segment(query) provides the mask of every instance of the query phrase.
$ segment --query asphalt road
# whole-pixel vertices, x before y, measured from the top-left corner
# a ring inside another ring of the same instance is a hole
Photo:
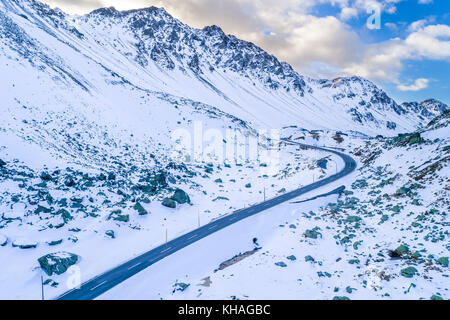
[[[321,147],[312,146],[291,141],[286,139],[281,139],[285,142],[300,145],[307,148],[319,150],[335,154],[342,158],[345,163],[344,169],[336,174],[314,183],[284,194],[277,197],[239,211],[210,223],[206,225],[147,252],[117,267],[82,284],[80,289],[75,289],[68,292],[59,297],[58,300],[89,300],[94,299],[102,294],[157,262],[172,254],[209,235],[256,214],[302,195],[313,190],[333,182],[348,175],[356,169],[356,162],[349,156],[338,151]]]

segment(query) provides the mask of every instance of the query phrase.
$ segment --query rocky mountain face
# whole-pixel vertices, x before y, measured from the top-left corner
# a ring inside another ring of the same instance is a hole
[[[450,109],[447,105],[437,100],[433,99],[429,99],[420,103],[416,102],[404,103],[402,105],[403,109],[413,112],[419,115],[419,118],[426,120],[432,118],[437,117],[443,114]]]
[[[102,8],[83,16],[71,16],[33,0],[4,0],[0,5],[0,38],[1,59],[4,63],[27,65],[37,72],[31,80],[38,82],[40,72],[51,72],[48,86],[58,84],[59,90],[72,91],[74,86],[92,95],[105,96],[105,90],[99,90],[106,82],[109,90],[122,90],[126,87],[179,97],[216,107],[222,111],[247,122],[256,127],[278,127],[295,125],[309,129],[346,129],[371,135],[404,133],[418,128],[449,107],[435,100],[399,105],[382,90],[369,81],[358,77],[339,78],[332,80],[316,80],[300,75],[288,64],[283,62],[253,44],[225,34],[218,26],[209,26],[202,29],[191,28],[173,17],[162,8],[152,7],[138,10],[118,11],[113,8]]]
[[[218,26],[208,26],[201,30],[190,28],[172,17],[162,8],[151,7],[146,9],[120,12],[112,8],[98,9],[80,19],[85,24],[91,24],[110,29],[115,25],[122,25],[125,33],[131,34],[136,41],[137,50],[134,54],[134,59],[144,68],[148,66],[151,61],[163,69],[172,70],[176,68],[185,72],[189,70],[195,73],[198,78],[208,72],[213,72],[217,69],[232,71],[243,77],[257,79],[273,89],[283,88],[288,91],[293,89],[302,96],[307,87],[303,77],[296,73],[290,65],[280,62],[273,56],[251,43],[240,40],[233,36],[227,36]]]

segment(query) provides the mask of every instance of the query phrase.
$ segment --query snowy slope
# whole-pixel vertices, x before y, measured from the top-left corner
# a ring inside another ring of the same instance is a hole
[[[9,0],[1,2],[2,58],[13,70],[20,64],[34,72],[52,74],[52,79],[45,87],[59,83],[63,92],[81,91],[81,95],[103,99],[109,97],[112,91],[126,91],[120,95],[125,98],[138,90],[149,90],[186,98],[214,106],[225,112],[250,123],[255,127],[275,128],[291,125],[295,125],[309,129],[330,129],[339,130],[344,127],[371,135],[411,131],[433,118],[433,106],[424,105],[421,113],[407,105],[399,105],[371,82],[357,77],[328,80],[314,80],[300,75],[287,64],[283,63],[254,45],[223,33],[221,29],[215,26],[198,29],[191,28],[170,16],[165,10],[153,7],[144,9],[119,12],[112,8],[100,9],[84,16],[70,16],[33,0]],[[5,79],[7,88],[15,83],[17,90],[25,90],[10,79]],[[39,75],[28,78],[37,86]]]
[[[449,207],[450,179],[450,113],[445,113],[419,131],[394,138],[361,139],[343,136],[342,146],[354,146],[353,156],[359,161],[359,170],[343,182],[349,187],[341,194],[302,203],[286,203],[270,210],[264,215],[252,219],[212,237],[208,243],[200,243],[163,261],[158,268],[150,268],[123,283],[99,298],[104,299],[230,299],[252,300],[257,299],[298,299],[315,300],[319,299],[436,300],[448,300],[450,296],[449,265],[450,235]],[[222,253],[208,251],[207,245],[220,246],[224,239],[229,239]],[[248,234],[257,237],[262,248],[254,252]],[[319,133],[318,143],[328,142],[328,136]],[[298,135],[308,141],[308,135],[303,132]],[[210,252],[206,257],[199,253]]]

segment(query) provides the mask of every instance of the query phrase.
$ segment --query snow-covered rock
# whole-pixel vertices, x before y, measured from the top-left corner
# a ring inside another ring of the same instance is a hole
[[[65,252],[58,252],[56,253],[48,254],[38,259],[38,261],[42,269],[50,276],[54,275],[52,274],[60,275],[66,272],[69,267],[77,263],[80,258],[76,255],[71,253]]]
[[[21,249],[29,249],[36,248],[38,243],[35,241],[25,238],[19,238],[15,240],[14,240],[12,244],[13,247],[17,247]]]

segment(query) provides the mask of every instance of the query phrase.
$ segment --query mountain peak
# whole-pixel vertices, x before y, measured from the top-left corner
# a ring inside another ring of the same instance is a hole
[[[428,98],[430,99],[427,99],[421,102],[421,104],[433,104],[440,105],[447,108],[448,110],[448,105],[439,100],[432,98]]]
[[[87,14],[88,15],[103,15],[107,17],[108,17],[116,15],[127,15],[135,13],[144,13],[148,14],[148,13],[152,14],[156,13],[163,14],[169,16],[171,15],[162,7],[157,7],[153,6],[135,9],[125,10],[117,10],[115,7],[111,6],[110,7],[98,8]]]
[[[210,25],[212,26],[207,26],[202,29],[205,32],[209,35],[211,36],[216,34],[225,35],[225,34],[221,28],[219,26],[215,25]]]
[[[112,16],[118,13],[118,10],[114,8],[116,7],[111,6],[111,7],[100,8],[92,11],[87,15],[97,15]]]
[[[449,106],[440,101],[436,99],[431,98],[420,102],[406,102],[402,104],[402,107],[409,111],[413,111],[423,117],[427,118],[431,118],[436,117],[450,110]]]

